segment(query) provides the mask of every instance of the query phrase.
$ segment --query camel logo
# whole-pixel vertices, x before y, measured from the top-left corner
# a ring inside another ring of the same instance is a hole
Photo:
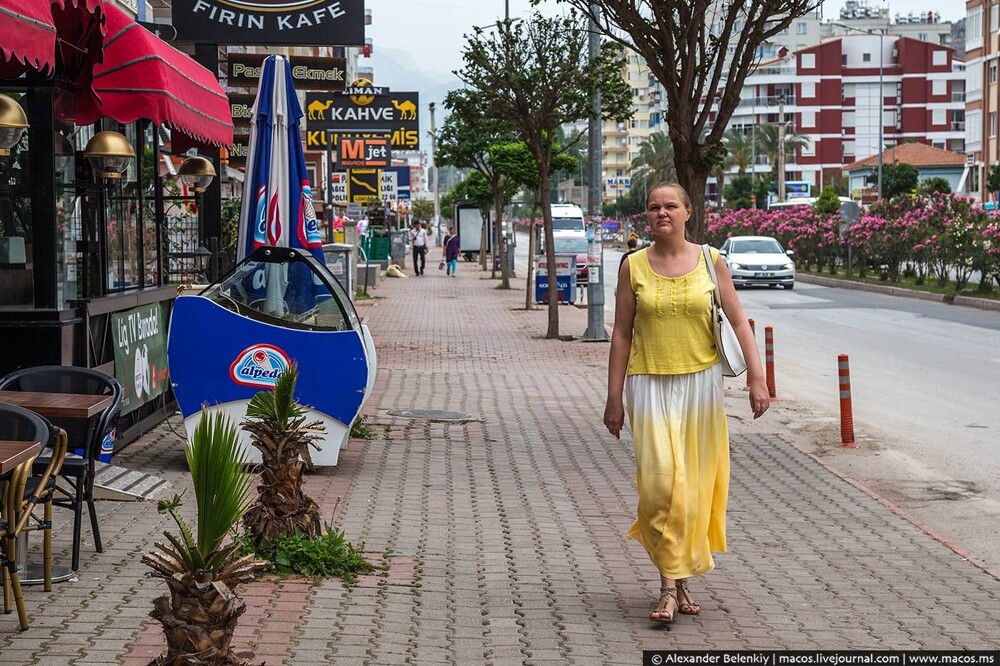
[[[279,378],[288,370],[291,361],[288,355],[280,348],[267,344],[259,344],[246,348],[232,363],[230,369],[230,379],[238,385],[268,389],[274,388]]]
[[[310,102],[307,107],[307,120],[324,120],[326,111],[328,110],[334,101],[329,99],[324,102],[317,100]]]
[[[399,120],[416,120],[416,108],[414,103],[409,100],[400,101],[392,98],[391,103],[395,109],[399,111]]]

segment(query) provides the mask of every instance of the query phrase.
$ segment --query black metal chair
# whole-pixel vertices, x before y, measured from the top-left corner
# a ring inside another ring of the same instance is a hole
[[[32,457],[20,465],[2,479],[2,511],[0,515],[0,537],[3,543],[0,549],[0,565],[2,569],[4,612],[9,614],[12,609],[12,598],[17,611],[21,631],[28,629],[29,621],[24,602],[19,573],[16,562],[16,541],[28,518],[23,511],[26,484],[36,457]],[[51,440],[51,426],[40,416],[28,410],[15,406],[0,404],[0,440],[36,442],[44,445]]]
[[[64,393],[112,396],[111,403],[96,415],[88,419],[53,417],[49,420],[67,433],[69,451],[81,450],[81,457],[67,455],[58,476],[68,484],[69,489],[57,484],[54,502],[55,506],[71,509],[74,513],[71,570],[76,571],[79,567],[83,505],[87,504],[96,552],[103,552],[94,499],[93,484],[102,442],[122,404],[123,389],[117,379],[97,370],[71,366],[37,366],[12,372],[0,379],[0,390],[12,390],[51,393]],[[50,463],[49,459],[38,459],[35,464],[36,473],[41,474]]]

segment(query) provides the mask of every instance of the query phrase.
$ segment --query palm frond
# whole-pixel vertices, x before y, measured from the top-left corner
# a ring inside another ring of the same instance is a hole
[[[273,422],[281,429],[286,429],[289,420],[301,416],[304,412],[301,406],[294,398],[294,393],[297,381],[297,365],[292,362],[286,372],[281,375],[273,390],[259,392],[252,398],[247,410],[247,418]]]
[[[186,451],[198,508],[197,547],[199,554],[210,553],[218,548],[223,539],[239,522],[249,505],[248,494],[252,479],[246,470],[247,454],[240,445],[236,428],[227,415],[221,412],[211,413],[204,409]]]

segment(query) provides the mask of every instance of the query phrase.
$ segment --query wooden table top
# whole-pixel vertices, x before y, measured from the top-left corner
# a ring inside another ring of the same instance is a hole
[[[42,416],[51,417],[89,418],[97,414],[111,404],[113,398],[109,395],[102,395],[58,393],[12,391],[0,391],[0,402],[18,406],[34,411]]]
[[[13,470],[19,465],[39,452],[40,448],[40,443],[21,441],[0,441],[0,475],[6,474]]]

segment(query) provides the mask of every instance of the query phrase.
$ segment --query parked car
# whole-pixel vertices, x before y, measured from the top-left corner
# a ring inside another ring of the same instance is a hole
[[[588,242],[584,236],[556,236],[553,241],[553,245],[555,253],[560,254],[576,254],[577,278],[577,285],[582,286],[586,285],[588,281]]]
[[[785,250],[775,238],[764,236],[735,236],[727,239],[719,250],[728,267],[735,286],[762,285],[773,287],[780,285],[787,289],[794,289],[795,267],[792,258],[794,254],[791,250]]]

